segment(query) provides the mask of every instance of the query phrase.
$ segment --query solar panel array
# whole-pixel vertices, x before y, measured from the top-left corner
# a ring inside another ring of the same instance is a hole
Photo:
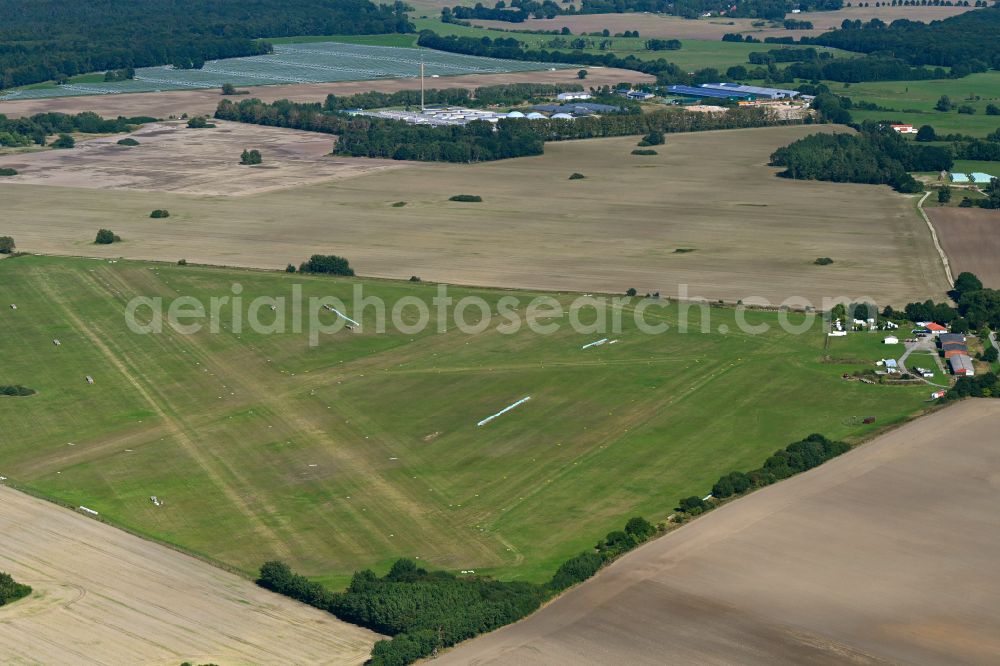
[[[222,87],[225,82],[240,86],[370,80],[382,78],[414,78],[419,76],[421,57],[424,61],[426,76],[501,73],[555,68],[566,69],[572,65],[495,59],[422,49],[361,45],[332,42],[275,45],[273,54],[209,61],[199,70],[176,70],[168,66],[141,68],[136,70],[135,80],[63,85],[58,87],[15,90],[0,94],[0,100],[113,94]]]

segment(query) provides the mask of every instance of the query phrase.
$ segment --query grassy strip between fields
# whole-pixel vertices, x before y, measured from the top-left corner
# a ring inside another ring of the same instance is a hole
[[[257,584],[331,613],[343,620],[393,637],[377,642],[372,651],[372,666],[402,666],[473,637],[517,621],[538,609],[542,603],[596,574],[602,567],[669,528],[666,523],[655,527],[642,517],[633,517],[622,530],[612,531],[593,548],[564,562],[547,583],[539,584],[521,581],[503,582],[468,571],[459,576],[443,571],[426,571],[409,558],[398,559],[385,576],[379,578],[370,570],[356,571],[347,590],[339,593],[292,571],[288,565],[275,560],[262,565]],[[681,499],[670,521],[678,525],[717,506],[717,501],[744,494],[817,466],[851,449],[848,443],[832,441],[817,433],[772,454],[760,468],[747,473],[735,471],[721,477],[706,498],[694,496]]]

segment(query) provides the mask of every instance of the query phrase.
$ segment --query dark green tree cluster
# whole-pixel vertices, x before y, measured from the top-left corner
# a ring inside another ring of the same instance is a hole
[[[241,165],[257,165],[262,164],[262,156],[258,149],[244,149],[241,155],[240,162]]]
[[[128,71],[134,68],[170,64],[184,68],[199,68],[206,60],[271,53],[272,45],[257,38],[303,35],[372,34],[413,31],[402,2],[377,6],[367,0],[231,0],[204,3],[198,0],[103,0],[99,2],[72,2],[65,0],[0,0],[0,89],[69,77],[96,71]]]
[[[18,583],[8,574],[4,572],[0,572],[0,606],[10,603],[27,596],[31,594],[32,590],[30,586]]]
[[[949,296],[955,304],[937,303],[929,299],[923,302],[908,303],[902,311],[897,311],[890,307],[886,307],[884,312],[887,317],[905,319],[912,322],[931,321],[944,325],[950,325],[954,329],[957,324],[966,330],[979,330],[987,327],[993,330],[1000,330],[1000,290],[986,288],[975,274],[963,271],[956,279],[953,289],[949,291]]]
[[[33,395],[37,392],[35,390],[21,385],[0,385],[0,395],[7,396],[21,397]]]
[[[135,75],[135,69],[131,67],[112,70],[105,72],[104,79],[105,82],[114,82],[134,79]]]
[[[348,260],[342,257],[335,255],[320,255],[312,255],[308,261],[302,263],[299,268],[299,272],[306,273],[329,274],[343,276],[354,276],[354,271],[350,266]]]
[[[950,169],[953,162],[949,150],[936,146],[924,146],[908,142],[892,129],[876,123],[867,123],[861,126],[859,134],[813,134],[776,151],[771,157],[771,165],[786,167],[780,176],[797,179],[876,184],[888,184],[899,192],[912,193],[923,191],[922,185],[910,176],[909,171],[937,171]]]
[[[742,494],[810,469],[850,450],[850,446],[845,443],[830,440],[819,434],[813,434],[778,451],[767,459],[762,467],[746,473],[737,471],[724,475],[712,486],[712,498],[724,499]]]
[[[926,23],[901,19],[894,21],[889,26],[877,18],[865,23],[846,20],[841,28],[813,38],[803,38],[803,42],[869,54],[890,53],[913,66],[950,67],[949,76],[958,77],[1000,66],[1000,40],[995,39],[1000,30],[1000,9],[993,7],[963,13],[943,20]]]
[[[483,201],[482,197],[478,195],[460,194],[449,197],[449,201],[458,202],[468,202],[477,203]]]
[[[370,570],[356,571],[346,592],[334,592],[293,572],[286,564],[275,560],[261,566],[257,584],[331,613],[343,620],[392,636],[391,640],[378,641],[372,650],[370,666],[404,666],[432,654],[437,650],[516,621],[532,613],[546,600],[564,590],[593,576],[604,564],[656,535],[656,528],[643,518],[635,517],[627,522],[624,530],[613,531],[600,541],[595,549],[572,558],[562,564],[548,583],[504,582],[473,574],[458,576],[444,571],[428,571],[406,558],[396,561],[386,575],[380,578]]]
[[[648,39],[644,44],[646,50],[654,51],[675,50],[679,50],[683,47],[681,41],[677,39]]]
[[[12,168],[6,167],[2,167],[0,170],[0,177],[5,177],[14,176],[18,174],[17,170]]]
[[[104,119],[95,113],[87,112],[73,115],[52,112],[37,114],[29,117],[13,118],[0,114],[0,146],[19,147],[33,145],[46,145],[47,136],[74,133],[95,134],[112,134],[133,131],[136,125],[153,119],[145,118],[130,118]]]
[[[1000,381],[994,371],[971,377],[960,377],[952,388],[946,393],[940,402],[948,402],[969,397],[1000,397]]]
[[[831,56],[829,52],[819,52],[813,48],[781,48],[779,49],[772,49],[765,52],[751,52],[748,56],[748,63],[756,65],[767,65],[775,63],[804,62],[812,62],[824,59],[829,59]]]
[[[583,87],[578,84],[556,85],[549,84],[515,83],[479,87],[473,90],[463,88],[427,89],[424,93],[424,103],[431,105],[455,105],[466,106],[475,103],[482,105],[505,104],[518,104],[535,99],[552,96],[560,92],[575,91],[582,91]],[[328,95],[322,107],[327,111],[339,111],[351,109],[367,109],[398,106],[415,106],[421,103],[421,93],[419,89],[394,91],[390,93],[371,91],[345,96]]]
[[[785,76],[790,79],[795,78],[813,80],[822,79],[852,83],[856,82],[958,78],[954,70],[950,71],[940,67],[931,69],[923,66],[914,66],[900,58],[883,55],[873,55],[864,57],[823,59],[804,62],[793,62],[785,71]]]
[[[168,218],[170,215],[167,209],[156,209],[151,212],[149,217],[153,219],[161,219]]]
[[[11,254],[15,251],[16,247],[13,237],[7,236],[0,236],[0,254]]]
[[[495,126],[485,121],[475,121],[463,126],[431,126],[411,125],[404,122],[364,118],[351,125],[336,144],[334,153],[359,157],[376,157],[407,160],[456,162],[477,162],[543,154],[543,140],[531,125],[532,121],[520,119],[501,119]]]
[[[118,235],[107,229],[101,229],[96,233],[95,244],[109,245],[122,240]]]

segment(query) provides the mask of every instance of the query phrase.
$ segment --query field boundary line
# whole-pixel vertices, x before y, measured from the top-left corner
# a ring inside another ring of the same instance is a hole
[[[927,191],[918,201],[916,205],[918,212],[925,222],[930,232],[935,247],[940,257],[949,286],[954,284],[954,279],[951,270],[949,260],[939,241],[935,228],[923,208],[924,201],[930,196],[931,192]]]

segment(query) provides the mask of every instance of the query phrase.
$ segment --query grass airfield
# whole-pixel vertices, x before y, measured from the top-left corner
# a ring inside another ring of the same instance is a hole
[[[643,335],[631,322],[637,298],[622,307],[624,325],[617,344],[580,349],[603,335],[575,333],[564,324],[556,334],[480,332],[373,333],[370,308],[360,331],[339,331],[311,347],[305,334],[233,333],[228,324],[217,333],[138,335],[127,330],[122,311],[133,296],[228,296],[239,282],[245,304],[257,295],[287,296],[298,283],[307,297],[337,295],[350,307],[354,280],[108,260],[25,257],[0,261],[0,349],[7,360],[1,380],[38,389],[34,397],[0,399],[0,472],[11,484],[73,506],[86,505],[112,523],[250,573],[268,558],[282,558],[304,573],[339,587],[357,567],[385,568],[398,555],[416,556],[431,566],[538,581],[634,513],[662,521],[680,496],[704,493],[723,471],[754,468],[772,451],[814,431],[855,441],[921,410],[925,389],[871,386],[839,379],[851,367],[822,362],[823,336],[818,323],[804,336],[779,331],[774,313],[748,313],[749,323],[771,323],[772,332],[756,336],[740,333],[732,310],[711,309],[710,333]],[[390,301],[411,295],[430,302],[436,286],[368,280],[364,292]],[[480,295],[494,308],[505,294],[521,298],[521,313],[532,294],[455,288],[451,296]],[[649,307],[647,321],[677,323],[677,305]],[[531,401],[479,428],[476,422],[529,394]],[[691,310],[691,329],[699,329],[699,309]],[[232,316],[225,306],[219,311],[224,325]],[[871,414],[879,419],[874,426],[860,423]],[[557,295],[567,306],[574,296]]]

